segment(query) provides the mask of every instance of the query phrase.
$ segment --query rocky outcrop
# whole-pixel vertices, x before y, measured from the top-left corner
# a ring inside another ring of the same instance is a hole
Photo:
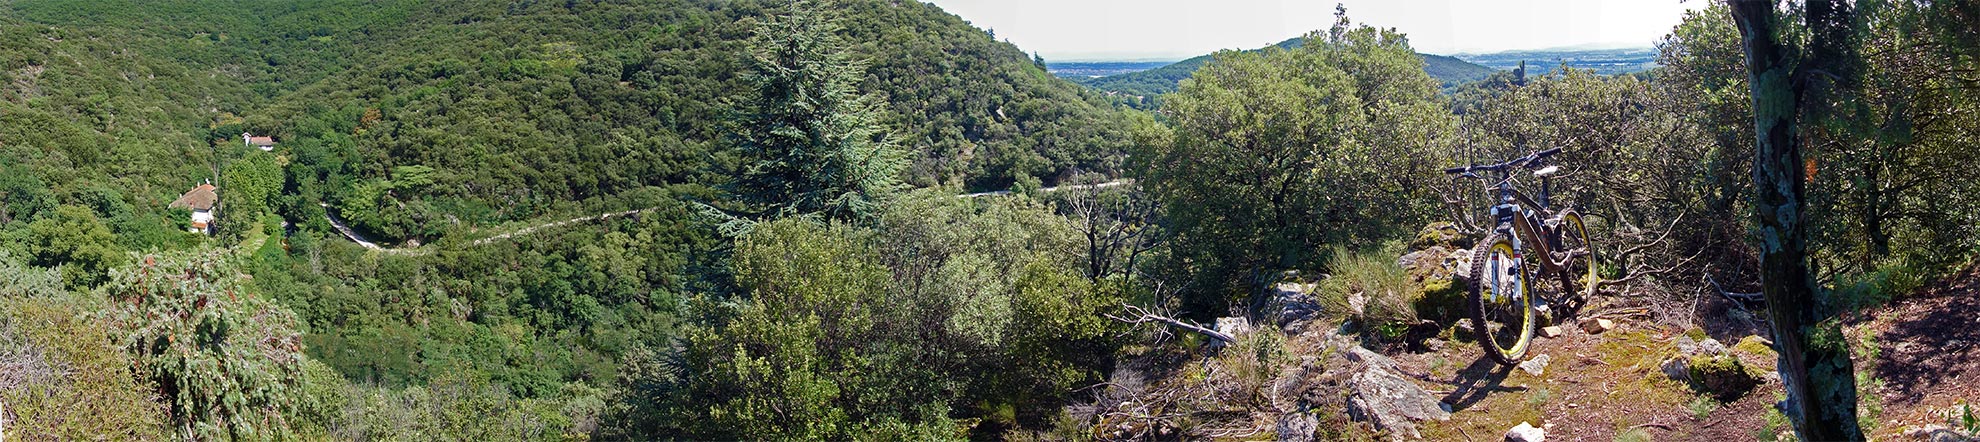
[[[1319,317],[1323,308],[1312,295],[1318,284],[1310,283],[1290,283],[1276,283],[1267,295],[1267,316],[1288,334],[1296,335],[1301,333],[1306,322]]]
[[[1678,353],[1661,364],[1660,369],[1667,377],[1687,384],[1700,393],[1711,395],[1720,400],[1729,402],[1743,396],[1761,383],[1762,378],[1756,371],[1748,367],[1735,355],[1729,353],[1727,347],[1714,339],[1695,341],[1688,337],[1679,337],[1676,345]]]
[[[1347,411],[1351,419],[1367,422],[1399,439],[1403,435],[1420,438],[1417,422],[1428,420],[1447,420],[1451,415],[1437,398],[1400,374],[1395,360],[1358,346],[1351,346],[1345,356],[1357,366],[1357,372],[1349,381]]]

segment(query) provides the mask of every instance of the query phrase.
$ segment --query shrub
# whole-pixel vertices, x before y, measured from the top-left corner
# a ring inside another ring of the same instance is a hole
[[[131,374],[132,359],[117,347],[109,321],[86,314],[102,307],[90,304],[89,298],[62,291],[62,281],[54,271],[29,268],[0,251],[0,368],[0,402],[8,406],[0,412],[0,421],[6,422],[5,435],[26,440],[86,440],[90,439],[157,440],[167,439],[163,408],[151,400],[150,390]]]
[[[108,312],[133,358],[141,377],[155,385],[179,434],[196,439],[238,438],[261,439],[289,436],[289,418],[302,396],[302,348],[293,313],[243,288],[244,274],[233,265],[224,251],[207,251],[144,256],[139,264],[114,271],[106,287],[116,306]]]
[[[580,384],[567,384],[554,392],[530,399],[517,398],[511,391],[480,376],[444,374],[425,385],[397,389],[349,384],[338,378],[324,384],[312,384],[311,392],[332,400],[321,402],[324,436],[333,440],[565,441],[587,440],[603,407],[602,391]],[[311,368],[313,382],[317,370]]]

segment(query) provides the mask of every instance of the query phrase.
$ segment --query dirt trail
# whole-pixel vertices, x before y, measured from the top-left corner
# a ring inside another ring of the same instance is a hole
[[[1552,358],[1541,376],[1489,362],[1473,342],[1451,342],[1436,351],[1395,354],[1394,358],[1426,374],[1418,380],[1456,410],[1450,421],[1426,423],[1425,440],[1494,440],[1521,421],[1547,426],[1548,440],[1611,440],[1628,431],[1655,440],[1729,441],[1762,439],[1765,434],[1789,431],[1768,419],[1771,408],[1784,392],[1773,377],[1739,399],[1722,404],[1701,401],[1695,392],[1660,373],[1659,362],[1675,353],[1676,342],[1686,331],[1641,320],[1621,320],[1619,329],[1600,334],[1586,334],[1569,324],[1563,337],[1539,340],[1532,356],[1547,354]],[[1980,402],[1980,271],[1978,267],[1878,310],[1849,327],[1853,343],[1874,345],[1875,354],[1858,349],[1857,368],[1873,374],[1878,383],[1864,388],[1870,396],[1861,401],[1877,422],[1864,430],[1875,440],[1911,440],[1903,434],[1914,427],[1946,424],[1942,412],[1962,402]],[[1765,333],[1764,322],[1753,327],[1722,320],[1712,322],[1710,335],[1731,346],[1755,332]],[[1758,355],[1734,351],[1743,363],[1766,374],[1775,368],[1771,352]],[[1707,297],[1699,305],[1704,315],[1721,315],[1733,309],[1723,298]]]
[[[1911,298],[1881,310],[1859,330],[1859,337],[1872,332],[1881,351],[1875,361],[1875,376],[1882,381],[1879,397],[1883,403],[1885,428],[1895,427],[1900,433],[1904,427],[1945,423],[1943,417],[1933,415],[1961,402],[1980,403],[1980,266],[1961,275],[1941,282]]]

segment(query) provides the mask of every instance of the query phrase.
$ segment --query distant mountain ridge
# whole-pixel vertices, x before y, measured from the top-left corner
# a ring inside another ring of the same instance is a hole
[[[1107,93],[1139,97],[1145,102],[1152,104],[1152,98],[1176,90],[1180,82],[1212,59],[1214,55],[1202,55],[1157,68],[1143,71],[1092,78],[1068,77],[1075,82]],[[1485,78],[1498,70],[1469,62],[1454,57],[1418,53],[1426,62],[1425,71],[1435,78],[1446,88]],[[1293,49],[1303,45],[1304,37],[1296,37],[1256,51],[1272,48]]]
[[[1505,51],[1486,54],[1456,54],[1455,57],[1472,63],[1502,70],[1512,69],[1524,60],[1536,73],[1554,69],[1564,64],[1570,68],[1592,70],[1601,75],[1615,75],[1646,71],[1656,67],[1657,49],[1649,47],[1610,49],[1581,49],[1571,48]]]

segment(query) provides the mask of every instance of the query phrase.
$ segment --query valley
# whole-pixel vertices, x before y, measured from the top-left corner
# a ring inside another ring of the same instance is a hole
[[[1341,4],[1297,38],[1169,62],[1051,62],[940,2],[905,0],[240,1],[18,0],[0,3],[0,440],[1491,440],[1511,433],[1526,440],[1972,440],[1980,426],[1959,416],[1976,399],[1971,299],[1980,285],[1980,186],[1956,166],[1980,161],[1980,12],[1966,2],[1706,3],[1657,16],[1655,49],[1520,51],[1425,55],[1410,32],[1442,19],[1392,15],[1368,23]],[[1196,19],[1150,3],[1147,19]]]

